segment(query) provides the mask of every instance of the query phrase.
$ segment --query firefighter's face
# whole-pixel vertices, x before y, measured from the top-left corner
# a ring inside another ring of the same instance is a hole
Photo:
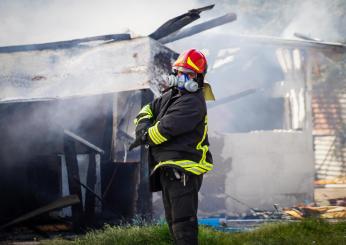
[[[196,76],[196,74],[194,73],[188,73],[180,71],[178,71],[176,77],[177,81],[177,85],[178,89],[183,90],[187,89],[185,87],[185,86],[187,83],[191,83],[192,81]]]

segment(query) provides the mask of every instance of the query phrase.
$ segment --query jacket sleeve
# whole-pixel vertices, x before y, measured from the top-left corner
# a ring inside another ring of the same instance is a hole
[[[141,122],[146,121],[151,121],[154,115],[153,116],[153,112],[151,108],[151,104],[147,104],[142,108],[134,120],[134,123],[137,127]]]
[[[134,120],[134,123],[137,127],[140,123],[149,121],[153,122],[156,120],[157,114],[157,109],[155,108],[158,108],[161,102],[162,98],[161,97],[154,99],[152,102],[147,104],[141,108],[141,109]]]
[[[158,121],[154,125],[148,129],[148,140],[151,145],[158,145],[163,143],[169,140],[173,137],[193,130],[201,120],[203,120],[204,115],[204,111],[198,98],[187,96],[186,98],[169,107],[169,108],[163,117]]]

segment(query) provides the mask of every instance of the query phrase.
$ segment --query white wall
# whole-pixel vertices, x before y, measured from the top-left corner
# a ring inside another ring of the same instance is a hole
[[[211,150],[213,154],[215,167],[214,170],[206,175],[204,181],[200,194],[200,215],[204,216],[226,214],[226,215],[241,214],[249,211],[249,207],[269,210],[273,210],[273,204],[278,204],[282,207],[290,207],[300,203],[313,201],[313,191],[314,169],[312,147],[309,139],[310,135],[304,132],[298,131],[262,131],[260,132],[210,135]],[[241,204],[233,199],[234,198],[246,204]]]

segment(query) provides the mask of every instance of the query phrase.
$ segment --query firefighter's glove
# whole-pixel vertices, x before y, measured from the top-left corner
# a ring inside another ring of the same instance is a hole
[[[134,142],[129,146],[129,151],[130,151],[138,146],[146,143],[147,141],[147,131],[143,131],[142,135],[138,137],[136,135],[136,138]]]
[[[148,129],[151,125],[150,120],[143,120],[142,122],[137,125],[136,130],[136,138],[134,142],[129,146],[129,149],[130,151],[136,147],[143,144],[147,143],[147,133]]]

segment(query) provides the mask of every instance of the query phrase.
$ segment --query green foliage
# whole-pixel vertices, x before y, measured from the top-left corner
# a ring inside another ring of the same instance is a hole
[[[200,245],[220,245],[224,244],[245,245],[303,245],[308,244],[339,245],[346,244],[346,222],[341,222],[332,224],[321,220],[305,220],[301,222],[281,223],[266,225],[252,232],[236,233],[231,233],[218,231],[209,227],[200,227],[200,233],[199,237]],[[41,244],[50,245],[93,245],[98,244],[102,245],[119,244],[148,244],[159,245],[172,244],[167,225],[153,225],[149,226],[121,226],[116,227],[106,226],[103,230],[99,231],[91,232],[73,241],[57,240],[46,241]]]

